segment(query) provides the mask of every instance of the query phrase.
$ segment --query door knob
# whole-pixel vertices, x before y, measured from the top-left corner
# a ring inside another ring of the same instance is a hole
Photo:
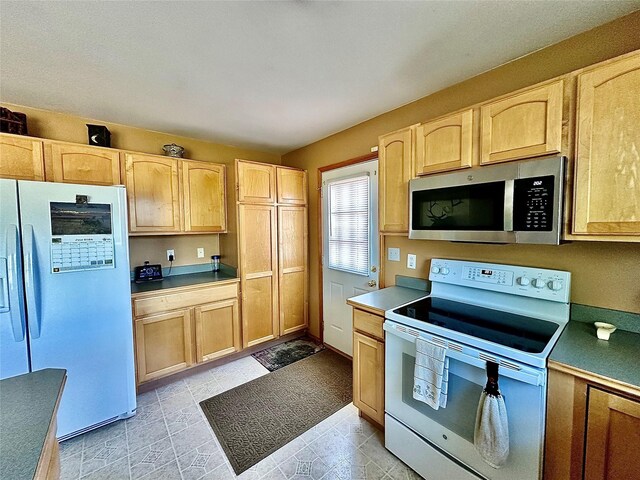
[[[368,282],[368,286],[371,287],[375,287],[377,284],[375,280],[371,280]]]

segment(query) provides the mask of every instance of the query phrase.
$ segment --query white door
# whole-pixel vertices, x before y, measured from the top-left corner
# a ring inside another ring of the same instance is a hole
[[[322,176],[323,266],[323,296],[324,342],[332,347],[349,355],[353,355],[352,330],[352,308],[345,303],[348,298],[375,290],[378,288],[378,194],[378,161],[374,160],[325,172]]]

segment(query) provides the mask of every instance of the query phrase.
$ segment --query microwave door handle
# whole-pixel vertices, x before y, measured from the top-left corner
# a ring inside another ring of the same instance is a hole
[[[514,180],[505,180],[504,211],[504,231],[511,232],[514,228],[513,224],[514,206]]]

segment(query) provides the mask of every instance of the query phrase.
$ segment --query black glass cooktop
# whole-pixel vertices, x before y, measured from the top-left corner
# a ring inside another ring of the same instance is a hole
[[[393,312],[404,316],[509,347],[522,351],[532,353],[538,353],[542,352],[558,328],[555,323],[524,316],[452,301],[434,297],[428,297],[397,309]]]

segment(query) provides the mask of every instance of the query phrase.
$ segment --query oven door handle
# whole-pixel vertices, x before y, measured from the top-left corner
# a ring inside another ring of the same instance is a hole
[[[500,364],[500,360],[496,358],[499,364],[499,375],[508,378],[535,386],[544,386],[546,382],[546,377],[545,372],[532,369],[524,366],[518,365],[519,370]],[[394,335],[414,344],[417,337],[432,341],[427,335],[423,335],[407,326],[404,331],[398,330],[395,325],[389,325],[386,321],[382,328],[389,334]],[[486,361],[474,356],[446,347],[446,356],[459,361],[482,369],[486,369]],[[470,350],[480,352],[470,347],[464,347]],[[430,335],[439,339],[439,343],[446,340]],[[508,362],[516,366],[515,362]]]

